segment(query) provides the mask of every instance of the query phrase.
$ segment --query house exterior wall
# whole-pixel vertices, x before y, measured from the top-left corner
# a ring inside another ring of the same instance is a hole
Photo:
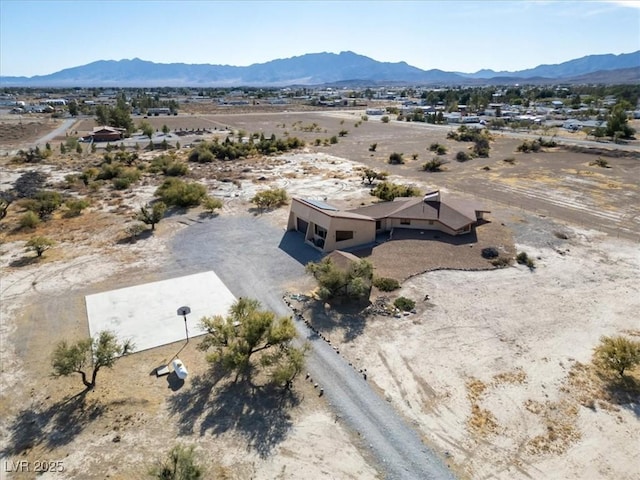
[[[372,242],[375,240],[375,221],[349,218],[334,217],[298,201],[293,199],[291,205],[287,228],[289,230],[297,230],[298,218],[309,224],[305,233],[305,241],[312,244],[323,251],[328,252],[337,249],[348,248]],[[342,240],[336,240],[336,231],[349,231],[353,232],[353,238]],[[326,230],[326,236],[323,238],[324,242],[322,246],[316,244],[316,240],[322,237],[316,235],[316,226],[320,227]]]
[[[437,220],[425,220],[411,219],[409,224],[403,224],[401,218],[390,218],[388,221],[388,229],[395,228],[402,228],[420,230],[437,230],[452,235],[458,234],[456,231],[446,226]]]
[[[343,249],[365,244],[375,241],[375,221],[370,221],[347,218],[332,217],[330,227],[328,230],[323,250],[328,252],[337,249]],[[336,231],[353,231],[353,238],[346,240],[336,241]]]

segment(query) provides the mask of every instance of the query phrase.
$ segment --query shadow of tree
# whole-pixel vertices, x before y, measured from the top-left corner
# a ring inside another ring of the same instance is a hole
[[[247,440],[248,449],[252,448],[263,458],[269,455],[275,446],[284,440],[293,423],[290,410],[299,404],[301,400],[299,394],[291,391],[283,390],[281,386],[270,384],[258,386],[246,381],[233,382],[223,378],[223,373],[214,369],[210,374],[197,376],[191,380],[191,387],[187,390],[183,390],[170,398],[169,407],[173,415],[177,415],[180,435],[198,434],[203,436],[208,432],[214,435],[220,435],[233,430]]]
[[[349,302],[344,303],[336,302],[330,303],[330,309],[325,309],[325,302],[317,300],[310,300],[305,305],[302,315],[309,324],[321,333],[327,333],[338,328],[344,329],[344,341],[348,342],[353,340],[362,334],[366,324],[366,315],[364,311],[370,302],[358,302],[354,300]]]
[[[216,211],[212,212],[208,211],[203,211],[198,214],[198,218],[203,219],[201,220],[212,219],[217,217],[221,214],[220,213]]]
[[[134,244],[138,241],[145,240],[152,237],[154,233],[152,230],[145,225],[143,231],[134,236],[128,234],[117,241],[118,245],[130,244]]]
[[[8,428],[9,438],[5,446],[0,452],[1,457],[17,455],[38,445],[51,449],[69,444],[91,422],[101,416],[106,408],[94,399],[88,400],[86,390],[76,395],[43,408],[42,404],[21,410],[10,424]]]
[[[38,263],[42,258],[43,257],[33,256],[32,255],[26,256],[27,255],[23,256],[18,259],[11,261],[9,265],[12,267],[22,267],[36,263]]]
[[[603,383],[603,387],[610,402],[618,406],[631,410],[638,417],[640,417],[640,381],[634,376],[628,374],[622,377],[612,372],[606,372],[599,371],[598,374]]]

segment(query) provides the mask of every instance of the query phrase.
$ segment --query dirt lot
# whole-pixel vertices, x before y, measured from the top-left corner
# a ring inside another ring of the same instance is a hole
[[[206,184],[210,192],[225,201],[221,215],[250,215],[249,198],[266,184],[286,188],[289,194],[328,199],[339,206],[356,206],[372,200],[357,171],[361,163],[402,176],[424,188],[441,187],[446,193],[480,199],[492,212],[488,223],[477,228],[477,241],[465,243],[411,239],[385,243],[368,253],[379,273],[407,280],[399,293],[418,301],[417,313],[400,317],[357,317],[357,330],[336,317],[313,316],[351,362],[367,369],[373,385],[422,432],[426,442],[447,455],[464,478],[634,478],[633,461],[640,432],[638,404],[606,394],[602,383],[587,366],[600,335],[624,332],[638,336],[639,258],[637,249],[640,196],[638,156],[607,157],[611,169],[591,165],[598,156],[555,149],[536,154],[514,154],[520,139],[496,138],[489,158],[457,163],[452,156],[468,146],[445,139],[446,130],[364,121],[356,113],[280,113],[206,116],[210,124],[280,136],[287,132],[311,142],[349,131],[336,145],[315,147],[276,158],[191,166],[190,177]],[[0,410],[3,455],[12,460],[63,460],[68,473],[41,478],[143,478],[145,467],[163,455],[176,439],[196,446],[211,471],[220,478],[376,478],[379,474],[365,447],[341,423],[307,383],[301,381],[284,411],[267,391],[261,401],[207,378],[193,377],[181,391],[150,374],[154,367],[172,357],[182,345],[171,345],[124,358],[113,371],[102,371],[97,390],[84,397],[75,396],[81,389],[77,379],[51,379],[49,361],[53,341],[76,338],[87,334],[83,295],[153,279],[170,235],[199,219],[197,211],[165,218],[154,235],[134,243],[124,241],[124,230],[137,206],[152,198],[157,180],[145,177],[133,190],[120,192],[103,187],[86,213],[74,218],[57,217],[36,230],[58,242],[39,262],[23,251],[30,232],[15,229],[21,210],[12,207],[2,223],[1,342],[2,370]],[[2,163],[3,182],[33,168],[48,170],[52,185],[60,185],[68,173],[82,171],[93,157],[57,154],[45,167]],[[536,259],[534,272],[520,266],[488,271],[426,271],[441,268],[482,270],[490,265],[478,254],[483,245],[497,246],[506,256],[524,250]],[[420,172],[419,165],[433,156],[426,148],[434,141],[448,145],[446,171],[436,173]],[[180,354],[188,365],[205,368],[193,342]],[[399,167],[385,164],[390,152],[404,152],[407,162]],[[287,211],[282,209],[264,216],[277,225],[284,225]],[[33,473],[10,478],[34,478]],[[159,152],[146,152],[143,161]]]

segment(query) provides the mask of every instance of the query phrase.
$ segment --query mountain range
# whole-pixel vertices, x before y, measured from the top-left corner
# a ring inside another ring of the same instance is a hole
[[[496,71],[485,69],[472,73],[448,72],[436,69],[423,70],[403,62],[381,62],[349,51],[338,53],[314,53],[242,67],[225,65],[172,63],[168,64],[145,61],[137,58],[120,60],[102,60],[45,75],[29,77],[0,76],[0,86],[49,87],[141,87],[180,86],[213,87],[260,86],[269,87],[298,85],[303,86],[341,84],[366,84],[370,85],[397,84],[430,85],[468,85],[525,83],[532,84],[571,83],[640,83],[640,50],[632,53],[591,55],[554,65],[540,65],[534,68],[518,71]]]

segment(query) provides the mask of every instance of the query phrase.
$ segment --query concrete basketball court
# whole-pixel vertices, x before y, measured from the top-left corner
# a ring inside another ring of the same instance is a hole
[[[185,324],[184,317],[177,314],[178,308],[185,306],[190,307],[191,313],[187,315],[187,325],[190,338],[203,334],[205,330],[200,327],[200,319],[205,316],[226,315],[230,306],[237,300],[213,271],[206,272],[85,296],[90,335],[94,337],[99,331],[108,330],[114,332],[120,340],[131,339],[135,345],[134,352],[148,349],[186,339]]]

